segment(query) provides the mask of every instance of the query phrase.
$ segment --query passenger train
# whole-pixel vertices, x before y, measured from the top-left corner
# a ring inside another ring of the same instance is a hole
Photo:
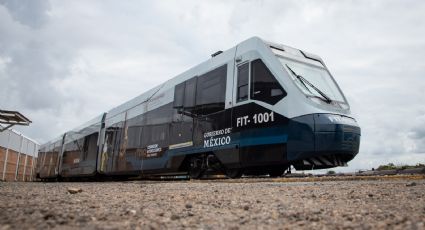
[[[223,173],[232,179],[245,175],[260,175],[280,176],[291,166],[298,170],[319,169],[342,166],[355,157],[359,150],[361,132],[356,120],[351,116],[349,104],[323,61],[319,56],[294,48],[253,37],[224,52],[219,51],[206,61],[127,102],[109,111],[41,146],[38,159],[37,176],[42,179],[112,176],[166,176],[187,175],[191,178],[200,178],[209,173]]]

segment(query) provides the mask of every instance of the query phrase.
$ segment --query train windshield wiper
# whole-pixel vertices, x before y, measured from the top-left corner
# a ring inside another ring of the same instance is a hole
[[[299,75],[286,64],[285,64],[288,69],[290,70],[293,75],[297,77],[297,78],[304,86],[307,90],[311,92],[306,85],[306,84],[312,88],[323,97],[324,101],[330,104],[332,101],[329,96],[328,96],[323,92],[306,79],[300,75]]]

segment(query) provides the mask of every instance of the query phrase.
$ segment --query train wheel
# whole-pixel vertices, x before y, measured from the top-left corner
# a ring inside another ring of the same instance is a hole
[[[243,170],[239,168],[236,168],[232,169],[226,169],[225,172],[226,176],[232,179],[236,179],[241,177],[243,173]]]
[[[191,179],[200,179],[203,175],[205,170],[203,166],[203,159],[199,157],[192,157],[190,162],[190,166],[189,175]]]

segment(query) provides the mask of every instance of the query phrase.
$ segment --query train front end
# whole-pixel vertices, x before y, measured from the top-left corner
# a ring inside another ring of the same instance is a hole
[[[359,151],[361,131],[357,122],[352,116],[348,102],[334,79],[320,57],[289,47],[284,46],[270,45],[273,54],[278,61],[282,84],[288,92],[288,97],[274,107],[289,120],[286,150],[286,160],[298,170],[321,169],[344,166],[357,155]]]
[[[290,126],[288,137],[286,159],[298,170],[322,169],[348,165],[346,164],[355,157],[359,151],[360,139],[361,134],[360,127],[354,119],[346,115],[327,113],[319,113],[306,115],[292,119]]]

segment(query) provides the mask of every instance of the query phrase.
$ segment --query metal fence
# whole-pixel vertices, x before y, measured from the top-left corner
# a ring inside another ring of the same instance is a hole
[[[5,181],[33,181],[35,177],[35,170],[39,145],[38,143],[25,136],[14,130],[8,129],[0,133],[0,180]]]

